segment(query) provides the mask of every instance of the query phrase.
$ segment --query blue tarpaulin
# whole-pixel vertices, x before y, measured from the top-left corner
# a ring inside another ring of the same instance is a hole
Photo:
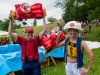
[[[0,46],[0,75],[5,75],[10,72],[13,71],[17,71],[22,69],[21,54],[21,47],[17,44],[7,44],[9,45]],[[58,57],[63,57],[64,55],[64,47],[60,47],[55,49],[51,52],[45,55],[43,51],[44,51],[44,46],[43,48],[42,46],[38,48],[39,52],[39,60],[40,62],[44,59],[50,56],[60,58]]]

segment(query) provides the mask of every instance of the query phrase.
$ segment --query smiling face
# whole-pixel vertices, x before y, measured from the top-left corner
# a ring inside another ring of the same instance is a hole
[[[78,31],[77,29],[71,28],[68,30],[70,37],[74,38],[77,37]]]
[[[33,33],[29,32],[27,34],[26,32],[26,37],[28,40],[32,40],[33,36]]]
[[[26,37],[29,41],[30,40],[34,37],[33,36],[34,31],[32,27],[27,27],[25,31]]]

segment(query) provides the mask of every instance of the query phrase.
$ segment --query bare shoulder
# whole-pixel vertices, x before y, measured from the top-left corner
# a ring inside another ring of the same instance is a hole
[[[91,50],[88,45],[87,45],[85,41],[82,41],[81,45],[84,49],[86,51],[90,51]]]
[[[83,40],[82,39],[81,45],[83,48],[87,46],[86,42]]]

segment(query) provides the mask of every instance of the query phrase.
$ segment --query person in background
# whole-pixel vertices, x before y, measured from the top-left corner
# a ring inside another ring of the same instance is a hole
[[[95,24],[98,28],[98,20],[96,18],[95,23]]]
[[[7,43],[7,39],[5,37],[2,41],[2,45],[6,45]]]
[[[0,40],[0,47],[2,44],[2,37]]]
[[[91,32],[91,23],[89,23],[88,28],[90,34]]]
[[[9,16],[10,22],[9,23],[8,32],[11,37],[20,45],[22,50],[21,51],[22,56],[21,54],[22,66],[22,75],[40,75],[41,73],[41,71],[39,61],[38,47],[43,36],[46,32],[47,28],[45,19],[45,15],[44,14],[43,21],[43,30],[35,37],[33,37],[34,31],[35,30],[31,27],[27,27],[25,31],[26,37],[19,36],[19,35],[12,32],[12,19],[10,14]]]
[[[71,21],[67,23],[64,27],[64,30],[65,28],[69,36],[69,37],[65,38],[67,39],[61,42],[59,42],[60,36],[61,33],[59,32],[56,42],[57,47],[65,45],[64,54],[65,63],[65,67],[66,75],[86,75],[89,71],[91,68],[94,57],[94,55],[91,50],[87,45],[84,40],[83,40],[78,36],[80,31],[82,34],[83,30],[80,22],[75,21]],[[88,54],[89,58],[89,60],[87,68],[84,67],[83,58],[83,53],[84,51]]]

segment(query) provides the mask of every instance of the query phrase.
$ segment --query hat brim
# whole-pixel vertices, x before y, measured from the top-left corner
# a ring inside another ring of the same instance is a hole
[[[83,29],[74,28],[72,28],[77,30],[81,33],[85,32],[84,31]],[[72,29],[70,28],[64,28],[64,29],[67,33],[69,29]]]

